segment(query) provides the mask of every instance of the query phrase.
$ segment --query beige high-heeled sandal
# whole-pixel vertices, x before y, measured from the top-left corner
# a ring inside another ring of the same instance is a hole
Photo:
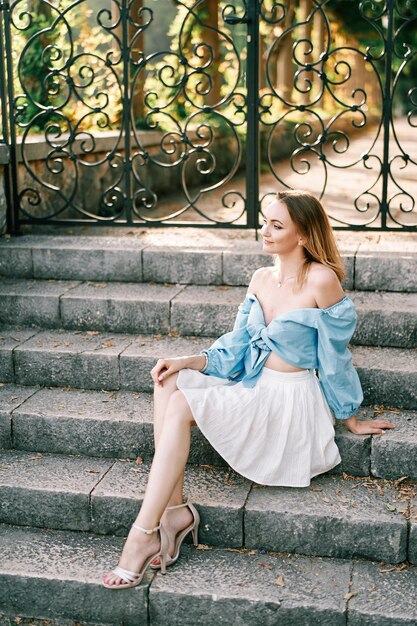
[[[198,529],[200,521],[200,515],[188,497],[187,501],[179,505],[166,506],[166,510],[172,510],[187,507],[189,508],[193,516],[193,522],[183,530],[179,531],[175,538],[174,545],[174,553],[172,557],[168,554],[166,554],[166,558],[165,567],[169,566],[175,563],[178,559],[181,545],[188,534],[191,530],[193,541],[193,545],[198,546]],[[162,565],[161,561],[154,564],[152,561],[158,557],[153,557],[150,564],[150,569],[162,569]],[[169,539],[165,528],[161,528],[162,532],[166,537],[166,543],[169,544]]]
[[[139,585],[146,571],[152,560],[158,557],[160,561],[160,567],[162,575],[166,573],[167,550],[168,546],[168,538],[162,527],[161,523],[157,526],[151,529],[145,529],[134,523],[132,527],[146,534],[151,534],[159,530],[161,543],[159,552],[148,557],[143,564],[139,572],[134,572],[125,569],[118,566],[113,569],[111,573],[119,577],[125,582],[122,584],[108,584],[103,579],[103,584],[106,588],[113,589],[122,589],[131,588]]]

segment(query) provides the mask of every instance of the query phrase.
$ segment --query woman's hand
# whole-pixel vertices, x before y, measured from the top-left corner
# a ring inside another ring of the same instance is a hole
[[[390,429],[395,428],[395,425],[383,419],[373,420],[358,420],[355,415],[349,418],[344,420],[344,424],[349,431],[355,434],[368,434],[381,435],[385,434],[385,429]]]
[[[176,357],[163,359],[159,359],[154,367],[151,371],[151,376],[154,382],[158,386],[162,386],[164,380],[173,374],[183,369],[187,368],[201,370],[204,368],[206,360],[205,356],[201,355],[192,355],[194,356]]]

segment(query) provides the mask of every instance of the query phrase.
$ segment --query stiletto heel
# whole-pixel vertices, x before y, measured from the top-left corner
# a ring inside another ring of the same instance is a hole
[[[188,526],[177,534],[174,540],[174,554],[171,558],[166,549],[164,566],[166,567],[172,565],[178,560],[181,546],[185,538],[189,532],[192,532],[193,545],[198,546],[198,529],[200,521],[200,516],[197,510],[188,498],[187,501],[179,505],[174,505],[166,507],[166,510],[170,510],[188,507],[193,515],[193,522]],[[150,569],[162,569],[161,558],[159,563],[150,562]],[[169,538],[165,528],[162,528],[161,535],[165,535],[165,539],[167,546],[169,543]]]
[[[103,579],[103,584],[106,588],[113,589],[120,589],[131,588],[139,585],[142,580],[144,575],[152,560],[158,557],[160,561],[161,572],[164,574],[166,571],[166,562],[168,543],[168,538],[161,524],[151,529],[145,529],[134,523],[132,527],[146,534],[150,534],[159,531],[161,543],[159,552],[148,557],[143,564],[139,572],[134,572],[117,566],[111,572],[123,580],[125,584],[108,584]]]
[[[192,531],[193,544],[194,546],[198,546],[198,534],[199,520],[193,529],[192,529],[191,533]]]
[[[160,566],[161,574],[165,575],[166,573],[167,555],[166,553],[161,553],[159,557],[160,561]]]

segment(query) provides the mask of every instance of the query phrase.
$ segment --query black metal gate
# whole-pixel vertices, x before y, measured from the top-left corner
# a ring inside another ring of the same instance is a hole
[[[0,96],[2,107],[0,141],[8,145],[10,155],[5,178],[9,232],[16,232],[22,224],[174,225],[257,228],[261,209],[282,187],[305,188],[321,196],[335,228],[363,230],[415,230],[417,186],[417,28],[417,0],[110,0],[106,5],[100,0],[19,0],[9,3],[0,1]]]

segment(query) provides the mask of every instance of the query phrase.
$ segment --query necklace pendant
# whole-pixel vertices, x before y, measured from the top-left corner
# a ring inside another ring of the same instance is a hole
[[[280,281],[278,284],[278,288],[281,288],[282,284]]]

